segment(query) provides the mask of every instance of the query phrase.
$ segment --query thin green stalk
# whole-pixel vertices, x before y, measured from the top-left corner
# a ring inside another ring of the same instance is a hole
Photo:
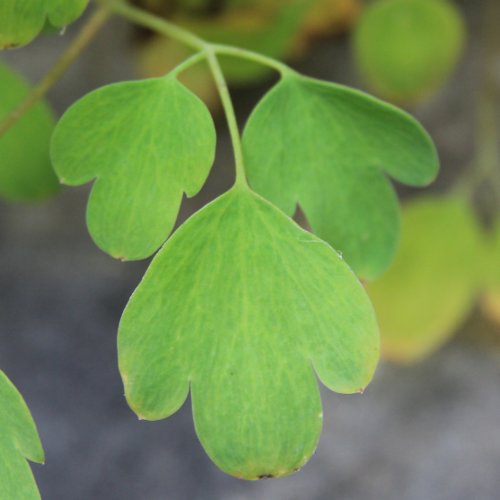
[[[282,74],[293,72],[291,68],[285,64],[273,58],[245,49],[222,44],[211,44],[212,48],[217,54],[230,56],[249,60],[271,68]]]
[[[454,191],[472,199],[479,190],[486,188],[488,193],[492,195],[486,208],[490,214],[497,211],[500,207],[500,144],[499,140],[500,126],[498,118],[498,110],[500,99],[494,72],[497,56],[500,49],[500,32],[497,25],[497,21],[500,17],[500,2],[496,0],[488,0],[484,6],[482,37],[479,71],[480,82],[478,92],[475,125],[475,157],[470,167],[454,186]]]
[[[227,84],[219,63],[214,51],[208,49],[206,52],[208,63],[212,74],[223,105],[233,146],[235,160],[236,176],[235,184],[241,186],[248,186],[246,178],[240,134],[233,105],[229,92]]]
[[[136,24],[149,29],[170,38],[174,39],[196,51],[206,50],[207,48],[216,53],[241,58],[253,61],[256,63],[267,66],[281,73],[289,72],[293,71],[287,65],[277,60],[259,53],[244,49],[227,45],[211,43],[180,27],[166,20],[137,7],[130,5],[123,0],[95,0],[99,3],[106,6],[114,13],[123,17]]]
[[[177,66],[165,76],[170,77],[177,77],[181,73],[185,71],[202,60],[207,59],[206,51],[201,51],[194,54],[184,61]]]
[[[0,137],[4,134],[48,92],[85,48],[92,40],[96,34],[109,17],[110,13],[107,8],[101,7],[92,15],[82,28],[65,52],[63,53],[50,70],[32,90],[21,103],[12,110],[0,123]]]
[[[176,40],[196,51],[204,50],[207,44],[203,39],[188,31],[162,18],[148,12],[140,8],[132,6],[122,0],[95,0],[100,4],[107,7],[110,11],[127,19],[137,25],[150,29],[168,37]]]
[[[243,58],[272,68],[282,73],[293,71],[282,63],[266,56],[243,49],[219,44],[213,44],[170,22],[136,7],[132,6],[121,0],[96,0],[100,3],[108,7],[112,12],[122,16],[134,23],[150,29],[184,44],[198,52],[174,70],[175,76],[202,58],[206,58],[220,96],[226,117],[233,147],[235,160],[236,176],[235,185],[247,186],[240,134],[233,105],[225,78],[217,58],[217,54]]]
[[[495,71],[500,45],[500,32],[498,28],[498,19],[500,19],[500,2],[496,0],[489,0],[486,5],[484,13],[483,46],[483,51],[481,65],[481,85],[479,95],[476,142],[477,154],[477,167],[483,179],[490,181],[495,192],[497,208],[500,204],[500,155],[499,136],[500,130],[498,116],[498,110],[500,99]]]

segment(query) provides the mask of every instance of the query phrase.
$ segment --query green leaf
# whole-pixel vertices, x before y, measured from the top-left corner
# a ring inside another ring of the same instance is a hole
[[[290,72],[264,98],[251,115],[244,133],[243,144],[250,184],[262,195],[277,205],[289,215],[293,214],[299,203],[314,231],[344,255],[347,261],[360,276],[369,279],[374,278],[387,268],[397,245],[399,219],[397,198],[384,172],[406,184],[420,186],[433,181],[438,169],[438,159],[432,142],[421,126],[411,117],[398,109],[352,89],[304,77]]]
[[[37,201],[53,195],[58,189],[59,185],[56,177],[52,169],[49,157],[49,146],[50,136],[54,127],[54,119],[51,111],[46,103],[42,101],[33,107],[11,128],[0,138],[0,197],[13,201]],[[0,62],[0,117],[4,116],[23,100],[30,90],[28,85],[20,76],[5,65]]]
[[[124,312],[119,331],[119,363],[129,404],[141,418],[156,420],[170,416],[184,403],[190,387],[196,431],[205,449],[214,462],[227,473],[246,479],[286,476],[301,467],[313,453],[321,430],[321,402],[313,369],[328,388],[341,393],[354,393],[366,386],[372,377],[378,358],[378,330],[371,305],[362,286],[344,261],[333,249],[313,235],[303,230],[276,208],[257,195],[245,189],[234,188],[197,213],[178,229],[157,255]]]
[[[45,0],[2,0],[0,3],[0,49],[24,45],[30,42],[39,33],[43,26],[45,21]]]
[[[44,452],[34,423],[28,408],[20,394],[2,371],[0,371],[0,498],[8,500],[24,500],[41,499],[27,459],[39,463],[44,463]]]
[[[63,27],[73,22],[81,15],[87,6],[89,0],[47,0],[47,14],[49,22],[54,26],[59,27]]]
[[[399,101],[415,101],[437,90],[449,76],[457,64],[464,45],[465,31],[464,22],[460,13],[453,3],[446,0],[380,0],[372,3],[365,9],[355,32],[354,43],[355,55],[361,72],[373,89],[383,96]]]
[[[63,115],[54,132],[51,151],[54,167],[62,182],[71,185],[80,185],[97,178],[90,196],[87,212],[87,221],[91,235],[98,246],[116,258],[131,260],[147,258],[158,249],[173,228],[184,191],[190,197],[199,192],[207,177],[215,155],[215,130],[212,118],[205,105],[174,78],[170,77],[113,84],[94,91],[77,102]]]
[[[475,218],[467,204],[459,198],[429,197],[414,201],[406,205],[403,212],[401,244],[395,259],[389,270],[378,280],[368,286],[368,291],[376,310],[381,330],[382,348],[385,356],[399,362],[414,362],[434,351],[453,334],[470,312],[479,288],[482,275],[482,258],[480,233]]]
[[[33,40],[40,32],[44,26],[47,19],[55,27],[61,28],[73,21],[83,12],[89,0],[2,0],[0,3],[0,49],[20,46],[25,45]]]

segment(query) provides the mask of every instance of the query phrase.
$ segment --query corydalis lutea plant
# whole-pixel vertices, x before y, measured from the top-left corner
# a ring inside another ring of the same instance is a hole
[[[119,364],[129,404],[141,418],[153,420],[168,417],[183,404],[190,390],[195,426],[205,450],[221,469],[244,479],[285,476],[300,468],[314,452],[321,431],[322,413],[316,375],[329,389],[343,393],[361,392],[373,376],[379,353],[378,331],[371,303],[348,262],[363,279],[378,275],[386,267],[394,251],[398,233],[397,199],[385,173],[407,184],[423,185],[434,179],[438,161],[431,140],[414,119],[395,108],[356,91],[340,86],[303,77],[278,61],[242,49],[209,43],[167,22],[120,2],[102,2],[115,12],[135,22],[186,43],[197,53],[165,77],[110,85],[85,96],[64,114],[53,135],[51,153],[57,176],[68,185],[80,185],[95,179],[87,210],[88,229],[99,247],[123,261],[145,258],[161,248],[125,310],[119,329]],[[194,196],[203,185],[213,162],[216,141],[212,118],[203,103],[177,80],[178,74],[201,61],[208,64],[223,103],[235,152],[236,180],[232,188],[190,218],[167,240],[178,214],[181,196]],[[280,72],[281,80],[258,105],[246,126],[242,147],[236,119],[219,60],[220,56],[240,57],[272,67]],[[300,228],[290,217],[299,203],[316,233],[326,241]]]

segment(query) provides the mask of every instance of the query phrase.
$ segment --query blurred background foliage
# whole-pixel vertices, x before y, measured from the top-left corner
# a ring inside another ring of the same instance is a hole
[[[48,104],[42,101],[35,106],[19,120],[17,124],[0,137],[0,196],[7,200],[14,201],[34,201],[46,198],[54,194],[58,189],[59,183],[51,167],[49,155],[49,147],[50,137],[55,125],[55,117]],[[29,85],[16,73],[0,61],[0,89],[2,98],[0,100],[0,116],[7,113],[26,97],[29,91]],[[28,137],[30,141],[29,147],[25,144]]]
[[[386,0],[373,2],[361,16],[355,30],[354,41],[355,56],[361,74],[373,90],[387,99],[406,104],[419,101],[433,93],[443,85],[454,69],[462,52],[465,40],[465,30],[464,21],[459,10],[449,0]]]
[[[431,352],[443,343],[460,325],[472,310],[486,271],[485,251],[477,221],[470,207],[460,197],[444,195],[419,197],[405,204],[402,217],[402,233],[398,252],[388,272],[379,280],[367,286],[377,313],[382,333],[384,355],[394,360],[404,362],[417,360]]]

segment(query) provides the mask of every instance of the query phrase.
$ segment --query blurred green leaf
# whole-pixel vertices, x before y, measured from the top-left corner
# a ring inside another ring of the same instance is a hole
[[[207,453],[222,470],[239,478],[254,479],[288,475],[304,465],[316,447],[322,424],[321,403],[313,368],[323,383],[332,390],[343,393],[357,392],[369,383],[378,360],[378,332],[373,310],[364,290],[354,274],[333,249],[313,235],[303,230],[276,208],[249,190],[235,187],[198,212],[179,228],[157,255],[124,312],[119,331],[119,363],[129,404],[141,418],[156,420],[170,416],[184,403],[190,387],[196,431]]]
[[[24,45],[28,43],[39,33],[43,26],[45,21],[45,0],[2,0],[0,3],[0,49]]]
[[[481,285],[483,259],[482,242],[477,222],[464,200],[451,197],[425,197],[406,204],[403,211],[401,244],[395,259],[388,271],[378,280],[368,286],[368,291],[376,310],[381,330],[382,349],[385,356],[399,362],[411,362],[416,361],[438,348],[449,336],[453,334],[470,312]]]
[[[87,6],[89,0],[46,0],[47,6],[47,16],[50,23],[54,26],[59,27],[63,27],[75,21],[83,12]]]
[[[455,67],[463,49],[465,34],[464,22],[458,9],[449,0],[377,0],[368,6],[362,15],[354,35],[354,46],[356,59],[362,75],[374,90],[384,97],[405,102],[417,100],[437,90],[450,75]]]
[[[33,40],[40,32],[47,21],[55,27],[61,28],[78,18],[87,5],[88,0],[1,0],[0,5],[0,49],[20,46],[25,45]]]
[[[41,498],[27,459],[39,463],[44,463],[44,452],[34,422],[27,406],[20,394],[4,373],[0,370],[0,498],[7,500],[37,500]]]
[[[55,170],[63,183],[71,185],[80,185],[96,179],[88,202],[87,221],[90,233],[98,246],[115,258],[130,260],[143,259],[154,253],[165,240],[172,229],[176,220],[183,192],[192,197],[201,189],[212,165],[215,153],[215,130],[212,118],[205,105],[172,76],[162,78],[113,84],[96,90],[76,102],[60,119],[53,136],[51,152]]]
[[[349,88],[303,77],[297,74],[287,74],[264,98],[253,112],[244,131],[243,144],[250,184],[262,195],[274,203],[289,215],[293,214],[299,203],[315,232],[343,254],[349,264],[362,277],[372,279],[386,269],[395,251],[399,233],[399,209],[395,193],[385,173],[406,184],[425,185],[434,179],[438,169],[438,159],[432,142],[421,126],[410,116],[396,108]]]
[[[33,107],[12,127],[0,138],[0,197],[12,201],[37,201],[53,195],[58,189],[59,184],[51,166],[49,155],[49,146],[50,136],[54,127],[54,119],[51,111],[46,103],[42,101]],[[26,82],[16,73],[0,62],[0,117],[4,116],[23,100],[30,90]]]

